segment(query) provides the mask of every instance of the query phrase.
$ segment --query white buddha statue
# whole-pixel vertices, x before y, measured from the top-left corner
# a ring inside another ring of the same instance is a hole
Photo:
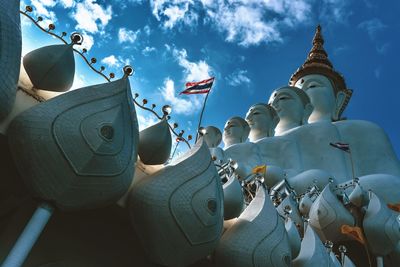
[[[352,91],[348,89],[342,76],[334,70],[323,47],[323,39],[319,25],[313,40],[313,47],[306,61],[291,77],[290,84],[295,85],[307,93],[314,108],[309,120],[310,124],[298,127],[282,135],[296,142],[301,153],[301,163],[303,170],[314,169],[322,169],[332,174],[340,182],[344,182],[356,176],[360,178],[360,183],[368,188],[379,192],[375,192],[383,198],[382,194],[391,195],[389,188],[400,182],[400,164],[386,135],[380,127],[370,122],[357,120],[340,120],[343,112],[350,99]],[[351,154],[328,145],[335,142],[347,143],[350,147]],[[400,194],[396,197],[392,198],[400,200]]]
[[[205,141],[209,148],[213,148],[218,147],[222,140],[222,134],[220,130],[216,127],[212,126],[208,126],[204,128],[203,128],[201,133],[203,137],[204,141]]]
[[[275,109],[280,119],[278,124],[275,130],[277,136],[281,135],[285,132],[296,127],[306,124],[310,115],[313,110],[313,106],[311,105],[310,100],[306,93],[303,91],[298,89],[297,87],[286,86],[278,89],[274,91],[271,95],[269,100],[269,104]]]
[[[254,142],[266,137],[270,137],[274,136],[275,128],[279,121],[279,118],[275,110],[269,105],[263,103],[259,103],[251,106],[245,117],[246,122],[249,124],[250,128],[249,141]]]
[[[248,124],[243,118],[239,117],[235,116],[237,117],[232,117],[225,123],[223,135],[224,148],[226,149],[232,145],[242,143],[246,141],[248,137],[250,130],[250,128]]]
[[[236,171],[240,180],[250,174],[253,168],[262,164],[261,159],[259,154],[258,147],[254,143],[248,142],[244,142],[247,140],[250,130],[248,123],[241,117],[231,117],[226,123],[224,128],[223,137],[223,141],[225,145],[224,150],[224,160],[231,159],[237,162],[237,167]]]

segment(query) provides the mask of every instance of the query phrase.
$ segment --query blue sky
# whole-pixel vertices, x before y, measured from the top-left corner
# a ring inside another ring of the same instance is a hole
[[[320,22],[325,40],[325,48],[336,70],[343,74],[348,87],[354,90],[354,94],[344,114],[348,119],[368,120],[376,123],[386,130],[398,155],[400,155],[399,91],[400,61],[398,50],[400,46],[400,22],[397,17],[400,12],[400,2],[396,0],[375,1],[371,0],[213,0],[155,0],[151,1],[135,0],[30,0],[23,0],[20,8],[28,4],[34,7],[33,15],[44,17],[43,25],[53,22],[56,26],[55,32],[82,32],[85,40],[82,47],[87,47],[89,57],[97,57],[97,67],[106,66],[106,73],[115,71],[117,78],[122,75],[121,69],[126,64],[131,64],[136,70],[135,75],[130,78],[133,91],[160,107],[164,104],[172,104],[173,110],[171,122],[178,122],[180,128],[194,135],[204,95],[179,95],[187,81],[197,81],[213,76],[217,78],[209,98],[203,120],[203,126],[214,125],[222,129],[225,122],[231,116],[244,116],[251,105],[260,102],[266,102],[274,89],[287,84],[291,75],[304,61],[310,49],[316,25]],[[41,46],[60,43],[39,30],[27,20],[22,19],[23,54]],[[105,82],[102,78],[90,71],[80,58],[76,58],[77,66],[74,88]],[[138,111],[140,129],[152,124],[156,121],[150,113]],[[185,148],[181,143],[179,152]]]

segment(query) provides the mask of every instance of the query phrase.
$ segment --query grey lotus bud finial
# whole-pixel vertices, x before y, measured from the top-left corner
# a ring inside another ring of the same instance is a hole
[[[167,105],[164,105],[162,108],[163,115],[165,116],[169,115],[172,111],[172,110],[171,106]]]
[[[79,33],[75,32],[73,33],[72,33],[70,37],[72,44],[74,44],[81,45],[83,42],[83,36]]]
[[[132,66],[128,65],[126,65],[125,67],[124,65],[123,72],[124,72],[124,76],[132,76],[134,73],[134,68]]]

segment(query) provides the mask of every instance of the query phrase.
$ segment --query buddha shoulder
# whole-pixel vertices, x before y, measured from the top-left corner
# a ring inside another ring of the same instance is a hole
[[[381,127],[374,123],[369,121],[359,120],[344,120],[342,121],[338,121],[333,123],[338,129],[341,132],[349,132],[355,134],[364,134],[368,133],[369,134],[373,134],[386,135],[384,131]]]

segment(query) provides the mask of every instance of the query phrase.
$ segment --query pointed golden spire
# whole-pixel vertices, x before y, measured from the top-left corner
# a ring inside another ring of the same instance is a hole
[[[334,90],[335,96],[338,92],[343,91],[346,95],[345,102],[340,111],[339,116],[341,115],[348,103],[352,94],[352,90],[347,89],[344,79],[341,74],[334,70],[333,66],[329,59],[328,60],[328,55],[323,46],[324,44],[324,40],[321,31],[321,26],[317,25],[315,34],[313,38],[312,47],[308,55],[306,60],[303,64],[290,78],[289,85],[293,86],[299,79],[307,75],[314,74],[318,74],[326,76],[332,83]]]
[[[327,67],[332,69],[333,67],[331,63],[328,58],[328,55],[325,50],[323,46],[324,44],[324,40],[321,33],[321,27],[322,26],[318,25],[313,39],[313,46],[311,50],[308,55],[306,62],[302,65],[304,66],[308,64],[317,63],[325,65]]]

